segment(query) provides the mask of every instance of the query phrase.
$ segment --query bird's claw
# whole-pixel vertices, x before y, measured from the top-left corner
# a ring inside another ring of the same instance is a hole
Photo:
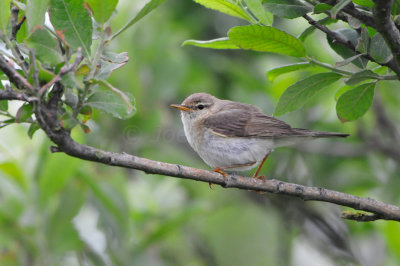
[[[213,171],[222,175],[224,176],[222,177],[227,177],[228,174],[225,172],[220,169],[222,168],[216,167],[217,168],[213,169]]]

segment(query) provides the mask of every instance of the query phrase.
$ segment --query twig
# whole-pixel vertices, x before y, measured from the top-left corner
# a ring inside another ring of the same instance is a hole
[[[350,220],[361,222],[367,222],[374,221],[382,219],[383,218],[379,215],[378,214],[362,213],[361,212],[357,213],[345,211],[346,212],[342,212],[341,217],[341,218],[345,219]]]
[[[0,53],[0,68],[7,76],[10,80],[18,89],[23,90],[28,90],[32,93],[34,91],[33,86],[22,76],[15,70],[15,68],[10,65],[8,60],[2,55]]]
[[[76,57],[74,62],[72,63],[74,64],[67,65],[62,67],[59,72],[54,78],[44,85],[43,85],[39,91],[39,97],[40,99],[47,90],[49,88],[54,84],[60,80],[62,76],[72,71],[75,71],[77,67],[81,62],[83,59],[83,57],[80,46],[77,51]]]
[[[17,45],[16,40],[16,36],[22,24],[21,22],[21,25],[18,21],[19,8],[13,5],[11,11],[11,23],[12,27],[11,32],[11,36],[10,40],[12,44],[12,47],[10,47],[17,57],[18,57],[21,64],[21,68],[23,69],[26,74],[29,67]]]
[[[28,95],[24,93],[9,89],[5,89],[7,90],[0,90],[0,100],[18,100],[27,102],[31,103],[36,101],[39,100],[35,97],[31,97]]]
[[[309,24],[315,27],[320,30],[326,34],[338,43],[352,50],[357,54],[361,53],[357,51],[356,48],[351,41],[345,39],[340,35],[335,32],[330,30],[329,28],[324,25],[319,24],[319,23],[307,15],[303,15],[303,17],[307,20]],[[383,66],[386,66],[390,68],[396,73],[399,78],[400,76],[400,68],[398,64],[393,59],[386,63],[380,63],[376,62],[376,60],[369,55],[368,54],[364,54],[361,56],[369,60],[377,63]]]
[[[400,64],[400,33],[395,24],[391,18],[391,11],[393,4],[394,0],[374,0],[375,5],[373,9],[373,16],[377,25],[376,29],[380,32],[393,53],[394,59],[398,67]],[[395,72],[399,75],[400,79],[400,73]]]

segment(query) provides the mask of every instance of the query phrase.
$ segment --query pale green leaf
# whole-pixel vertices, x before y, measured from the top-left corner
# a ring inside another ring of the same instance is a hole
[[[265,10],[262,4],[262,0],[246,0],[245,2],[250,10],[256,17],[260,22],[267,26],[271,26],[273,22],[273,14]]]
[[[91,95],[89,97],[86,104],[94,108],[99,109],[116,117],[120,119],[126,119],[131,117],[135,114],[134,101],[133,97],[129,97],[129,96],[123,93],[117,93],[113,91],[102,89],[97,90]]]
[[[92,22],[88,12],[84,5],[83,0],[50,0],[50,18],[51,22],[54,27],[57,34],[60,38],[62,40],[71,46],[71,48],[75,50],[80,46],[84,55],[89,57],[90,53],[90,48],[92,40]]]
[[[363,70],[352,75],[345,83],[348,85],[354,85],[366,80],[373,79],[378,79],[379,77],[379,75],[374,72],[370,70]]]
[[[350,3],[351,3],[351,0],[340,0],[331,10],[331,16],[332,18],[336,18],[337,13],[338,13],[346,6]]]
[[[251,20],[238,4],[235,2],[227,0],[194,0],[194,3],[195,2],[202,5],[206,7],[223,13],[243,19],[247,20]]]
[[[86,0],[86,1],[93,13],[93,18],[94,16],[95,20],[101,24],[104,24],[110,18],[118,3],[118,0]]]
[[[233,43],[228,37],[222,37],[224,38],[220,38],[206,41],[192,40],[187,40],[181,45],[183,46],[190,45],[204,48],[221,49],[241,49]]]
[[[0,0],[0,29],[3,33],[4,35],[6,32],[6,30],[9,18],[10,18],[10,0]]]
[[[228,35],[232,42],[238,46],[243,49],[247,49],[256,51],[278,53],[296,57],[300,57],[305,56],[305,49],[302,43],[296,38],[284,32],[272,27],[256,25],[250,25],[246,26],[240,26],[229,29]]]
[[[279,116],[284,114],[288,112],[294,111],[300,108],[311,98],[318,92],[343,77],[339,74],[330,72],[328,73],[320,73],[306,78],[302,80],[297,82],[286,89],[281,96],[276,107],[274,111],[274,115]]]
[[[28,30],[30,32],[32,32],[36,26],[41,26],[44,24],[45,18],[45,14],[47,11],[49,3],[49,0],[28,0],[27,3],[26,16],[27,20]]]
[[[36,57],[43,63],[49,65],[54,66],[63,61],[63,57],[62,57],[60,48],[57,40],[44,28],[38,27],[34,31],[25,41],[27,46],[34,49]]]
[[[340,96],[337,102],[336,109],[337,115],[339,119],[343,122],[356,120],[367,112],[371,105],[373,100],[374,94],[374,90],[376,83],[375,82],[371,83],[366,83],[358,86],[352,89],[347,91]]]
[[[120,34],[133,25],[144,17],[149,13],[160,5],[166,1],[164,0],[152,0],[146,4],[136,15],[136,16],[132,18],[129,22],[114,34],[112,38],[113,39]]]
[[[268,79],[272,82],[274,81],[276,77],[280,76],[280,75],[295,71],[304,69],[309,67],[312,65],[308,62],[302,62],[300,63],[299,63],[288,65],[283,66],[272,69],[267,72]]]

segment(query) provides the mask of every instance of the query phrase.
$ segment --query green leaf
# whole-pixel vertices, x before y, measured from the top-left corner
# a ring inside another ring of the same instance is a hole
[[[335,97],[335,101],[337,101],[342,94],[349,90],[353,88],[353,86],[345,85],[343,86],[336,92]]]
[[[393,57],[391,51],[387,45],[384,39],[380,33],[376,33],[372,38],[370,46],[369,53],[378,63],[386,63],[392,59]]]
[[[8,110],[8,100],[1,100],[0,103],[0,111],[4,111],[7,112]]]
[[[358,5],[368,7],[372,7],[374,6],[374,2],[371,0],[353,0],[353,3]]]
[[[5,33],[6,35],[6,30],[9,18],[10,18],[10,0],[0,0],[0,29],[4,35]]]
[[[26,14],[28,29],[29,32],[32,32],[36,26],[41,26],[44,24],[45,20],[45,12],[46,14],[48,8],[49,0],[28,0],[27,3]]]
[[[366,80],[373,79],[378,79],[379,77],[379,75],[374,72],[370,70],[363,70],[352,75],[345,83],[348,85],[354,85]]]
[[[330,72],[328,73],[320,73],[306,78],[302,80],[297,82],[286,89],[281,96],[276,107],[274,111],[274,115],[279,116],[292,111],[296,110],[300,108],[312,97],[318,92],[323,89],[327,86],[337,81],[342,77],[340,74]]]
[[[275,15],[280,17],[292,19],[292,18],[296,18],[304,15],[312,10],[311,8],[296,0],[265,0],[264,3],[264,7],[269,11]]]
[[[273,82],[275,78],[283,74],[307,68],[311,66],[312,65],[308,62],[302,62],[300,63],[299,63],[288,65],[283,66],[272,69],[267,72],[268,79],[272,82]]]
[[[25,177],[24,173],[21,168],[17,163],[18,162],[9,161],[5,161],[7,162],[1,162],[0,165],[0,172],[7,174],[7,176],[14,180],[22,189],[27,189],[27,184],[28,186],[26,175]]]
[[[104,52],[100,61],[100,67],[96,74],[94,78],[100,80],[104,80],[108,78],[114,70],[115,70],[121,67],[127,63],[129,59],[127,52],[123,52],[119,54],[114,53],[110,52],[106,52],[105,54]]]
[[[83,0],[50,0],[50,18],[51,22],[54,27],[56,32],[60,39],[67,43],[71,48],[75,50],[79,47],[82,47],[83,55],[88,56],[90,55],[90,48],[92,40],[92,22],[88,12],[84,6]]]
[[[338,12],[339,12],[352,1],[350,0],[342,0],[338,2],[331,10],[331,16],[334,20],[335,19]]]
[[[325,13],[324,12],[329,10],[332,9],[333,6],[330,5],[325,3],[320,3],[314,6],[314,8],[313,13],[317,14],[321,13]]]
[[[33,106],[30,104],[23,104],[18,110],[16,114],[16,122],[19,123],[25,122],[30,119],[33,113]]]
[[[273,22],[273,14],[265,10],[262,5],[262,0],[246,0],[245,2],[250,10],[256,17],[259,21],[260,22],[267,26],[271,26]]]
[[[247,49],[256,51],[278,53],[296,57],[301,57],[305,56],[305,49],[302,43],[296,38],[284,32],[272,27],[256,25],[250,25],[246,26],[240,26],[229,29],[228,35],[232,42],[238,46],[243,49]]]
[[[75,126],[79,124],[79,121],[73,116],[69,112],[65,112],[62,116],[60,120],[61,120],[61,126],[66,129],[69,130],[70,130],[75,127]]]
[[[222,37],[224,38],[220,38],[206,41],[192,40],[187,40],[181,45],[183,46],[190,45],[204,48],[221,49],[241,49],[233,43],[228,37]]]
[[[240,6],[234,2],[232,2],[228,0],[195,0],[193,1],[204,6],[211,9],[233,16],[246,20],[250,20],[250,19]]]
[[[133,25],[148,14],[149,13],[160,5],[166,1],[164,0],[152,0],[146,4],[136,15],[136,16],[132,18],[129,22],[113,35],[112,38],[113,39],[120,34]]]
[[[95,20],[101,24],[104,24],[110,18],[118,3],[118,0],[86,0],[86,1],[90,7],[93,13]]]
[[[355,56],[357,53],[345,46],[336,42],[331,38],[327,36],[328,43],[333,50],[343,58],[346,59]],[[338,29],[340,30],[335,30],[334,32],[339,35],[345,40],[352,43],[355,47],[357,44],[359,36],[357,32],[355,30],[351,29]],[[352,61],[352,65],[353,64],[360,68],[365,68],[368,62],[368,60],[362,57],[360,57]]]
[[[25,44],[29,47],[34,49],[36,57],[45,65],[55,66],[63,61],[63,57],[62,57],[60,48],[58,42],[46,29],[39,27],[25,40]]]
[[[30,139],[32,139],[35,132],[39,129],[40,129],[40,126],[36,123],[32,123],[29,128],[27,133]]]
[[[357,47],[356,45],[356,50],[362,53],[368,53],[370,44],[370,39],[368,31],[366,27],[363,27],[361,30],[361,36],[358,40]]]
[[[131,117],[135,114],[134,101],[133,97],[130,97],[125,94],[121,92],[123,94],[118,93],[108,90],[103,89],[99,89],[89,96],[86,104],[94,108],[99,109],[116,117],[120,119],[126,119]]]
[[[337,102],[336,109],[337,115],[339,119],[343,122],[356,120],[360,117],[365,114],[370,107],[372,103],[374,95],[374,90],[376,83],[374,82],[372,83],[366,83],[358,86],[352,89],[347,91],[340,96]]]
[[[364,54],[357,54],[353,56],[346,59],[342,61],[338,62],[335,63],[335,68],[338,68],[346,65],[352,62],[362,56]]]

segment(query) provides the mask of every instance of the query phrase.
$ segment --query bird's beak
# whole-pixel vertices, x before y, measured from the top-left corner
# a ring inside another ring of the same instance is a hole
[[[188,111],[192,110],[192,109],[182,105],[180,105],[173,104],[171,105],[170,106],[178,109],[182,111]]]

